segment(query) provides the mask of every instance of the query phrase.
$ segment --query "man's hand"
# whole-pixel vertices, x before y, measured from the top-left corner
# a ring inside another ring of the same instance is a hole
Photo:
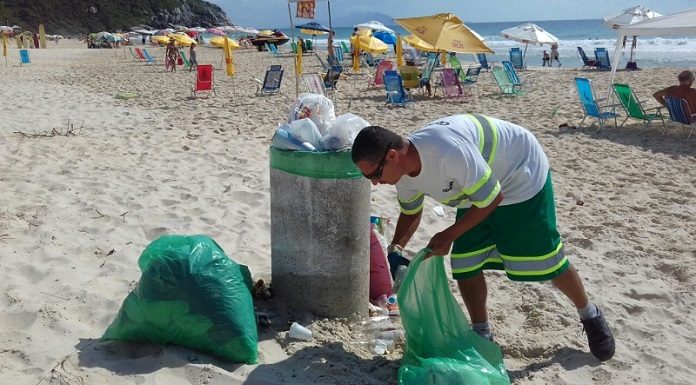
[[[431,239],[427,247],[432,250],[431,252],[426,255],[426,259],[432,256],[443,256],[448,254],[450,250],[455,239],[447,230],[445,230],[434,235]]]

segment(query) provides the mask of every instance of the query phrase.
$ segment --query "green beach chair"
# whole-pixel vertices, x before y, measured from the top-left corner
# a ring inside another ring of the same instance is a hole
[[[308,39],[304,41],[304,52],[313,52],[313,44],[311,40]]]
[[[617,96],[627,115],[626,119],[622,122],[621,126],[623,126],[628,119],[631,118],[643,121],[646,126],[650,124],[652,120],[660,119],[664,128],[665,124],[663,116],[660,111],[661,106],[648,109],[644,109],[635,93],[628,84],[624,84],[614,83],[613,85],[614,91]],[[655,109],[655,113],[646,113],[646,111],[650,111]]]
[[[522,95],[524,92],[516,85],[511,82],[505,70],[501,67],[492,67],[492,73],[496,82],[501,90],[502,94],[507,95],[511,95],[515,96]]]
[[[350,53],[350,51],[348,47],[344,41],[341,41],[340,44],[345,54],[346,53]]]
[[[297,43],[293,42],[291,42],[291,49],[293,54],[297,54]]]
[[[138,56],[137,56],[133,50],[133,48],[129,46],[128,48],[132,57],[134,61],[138,61],[140,60]]]

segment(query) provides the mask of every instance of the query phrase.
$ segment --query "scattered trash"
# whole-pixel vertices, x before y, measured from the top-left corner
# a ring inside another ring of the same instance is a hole
[[[296,322],[293,322],[290,328],[288,335],[290,338],[303,340],[308,341],[313,339],[312,331],[301,325]]]
[[[263,312],[256,312],[255,314],[256,318],[257,326],[265,329],[270,328],[271,324],[270,318],[268,314]]]
[[[252,294],[253,298],[258,299],[262,299],[267,300],[273,298],[274,294],[272,289],[263,279],[259,279],[259,280],[255,282],[252,288]]]
[[[575,200],[576,200],[576,204],[579,206],[583,206],[584,205],[583,194],[581,191],[577,191],[572,194]]]

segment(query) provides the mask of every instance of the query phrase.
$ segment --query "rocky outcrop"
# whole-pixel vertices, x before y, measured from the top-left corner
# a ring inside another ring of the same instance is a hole
[[[152,15],[149,25],[155,28],[165,28],[173,25],[196,26],[212,27],[213,26],[230,25],[232,23],[224,11],[217,5],[205,2],[200,5],[195,4],[191,2],[185,2],[179,6],[170,10],[166,9],[162,9]]]

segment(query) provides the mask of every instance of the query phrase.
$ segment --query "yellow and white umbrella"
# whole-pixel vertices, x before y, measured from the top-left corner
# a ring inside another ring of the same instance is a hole
[[[223,53],[225,61],[226,67],[226,71],[227,75],[231,77],[235,75],[235,70],[233,61],[232,50],[228,40],[232,39],[223,39]]]
[[[180,46],[189,46],[193,43],[195,43],[195,40],[183,33],[180,34],[178,33],[174,34],[169,34],[168,37],[171,38],[175,39],[175,45]]]
[[[298,44],[297,46],[295,58],[296,62],[296,66],[295,67],[297,75],[299,76],[301,75],[303,71],[302,64],[302,49],[303,45],[302,44]]]
[[[218,48],[224,48],[225,44],[227,43],[231,49],[239,49],[240,45],[235,40],[225,36],[217,36],[215,37],[214,37],[209,40],[211,45]]]
[[[482,40],[482,39],[463,23],[464,22],[455,15],[450,13],[442,13],[434,15],[410,18],[394,19],[398,24],[431,46],[438,51],[462,53],[494,53]]]
[[[369,52],[373,54],[379,54],[384,53],[388,51],[388,47],[385,43],[378,39],[366,33],[360,33],[358,36],[359,49],[365,51]]]
[[[396,48],[396,63],[397,67],[401,67],[404,66],[403,49],[402,44],[402,40],[400,35],[397,35]]]

